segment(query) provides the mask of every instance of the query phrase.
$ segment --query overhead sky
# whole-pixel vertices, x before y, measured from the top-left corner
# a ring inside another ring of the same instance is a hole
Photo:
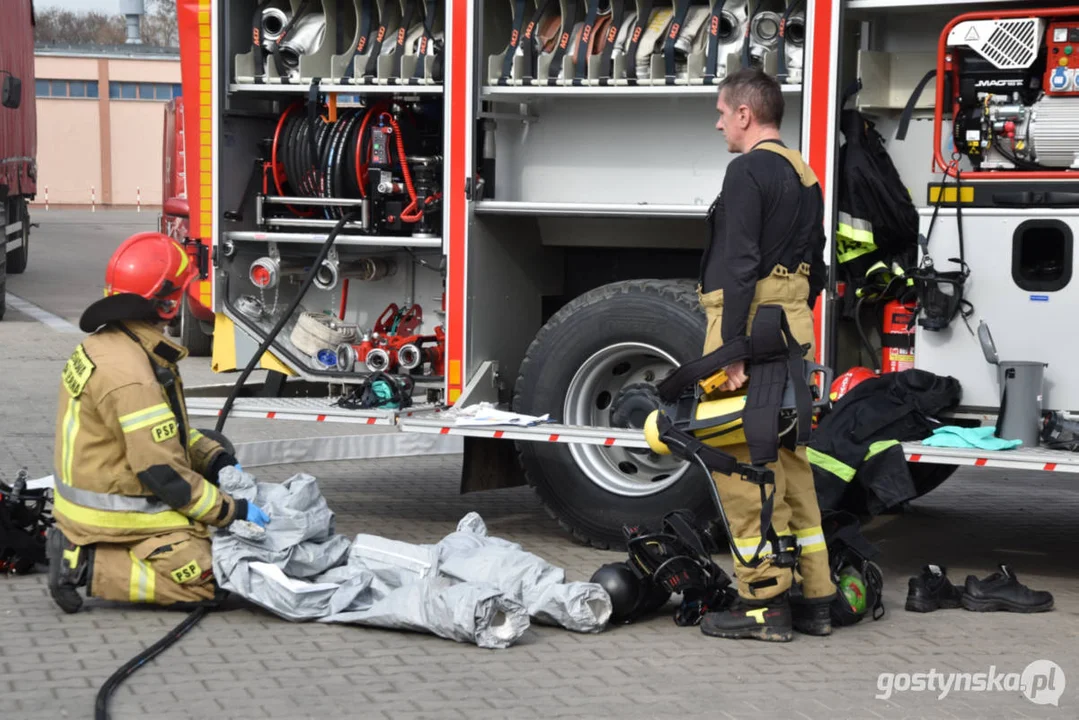
[[[95,10],[110,13],[118,13],[120,4],[119,0],[35,0],[34,5],[36,9],[44,9],[52,7],[57,7],[74,11]]]

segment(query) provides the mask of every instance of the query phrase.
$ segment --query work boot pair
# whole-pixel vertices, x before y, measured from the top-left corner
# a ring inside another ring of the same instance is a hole
[[[74,545],[55,524],[47,532],[48,583],[50,594],[58,606],[66,613],[75,613],[81,608],[83,600],[77,588],[86,587],[89,595],[89,585],[93,569],[93,548]]]
[[[953,609],[961,607],[975,612],[1004,611],[1027,613],[1051,610],[1055,601],[1049,592],[1032,590],[1018,581],[1017,577],[1007,565],[1000,564],[1000,571],[992,574],[981,580],[969,574],[962,589],[955,585],[947,578],[946,568],[935,565],[926,565],[920,574],[909,579],[905,610],[916,612],[930,612],[940,609]]]
[[[773,642],[788,642],[792,640],[794,631],[817,636],[830,635],[832,628],[829,608],[833,598],[809,600],[799,597],[793,599],[785,592],[773,598],[759,601],[747,599],[739,596],[730,609],[706,614],[701,623],[701,630],[705,635],[730,639],[755,639]]]

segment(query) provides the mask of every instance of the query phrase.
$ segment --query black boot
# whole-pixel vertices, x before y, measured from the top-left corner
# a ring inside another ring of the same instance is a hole
[[[832,634],[830,607],[835,595],[824,598],[805,599],[805,598],[791,598],[792,622],[793,629],[801,633],[816,636],[826,636]]]
[[[906,611],[919,612],[930,612],[940,609],[952,609],[959,608],[962,595],[962,591],[951,582],[947,576],[945,567],[936,565],[925,565],[918,576],[911,577],[908,582],[908,593],[905,606]]]
[[[733,639],[756,639],[773,642],[788,642],[793,639],[791,606],[788,597],[786,593],[774,598],[758,601],[739,597],[730,610],[708,613],[701,622],[701,631],[709,636]]]
[[[66,613],[75,613],[81,608],[83,600],[76,588],[87,586],[92,574],[93,548],[78,546],[68,540],[59,528],[54,525],[47,532],[48,582],[50,594],[58,606]]]
[[[968,610],[981,612],[1001,610],[1024,613],[1041,612],[1051,610],[1054,604],[1053,596],[1048,591],[1034,591],[1020,583],[1008,566],[1001,564],[999,573],[994,573],[983,580],[979,580],[973,575],[968,575],[961,601],[962,606]]]

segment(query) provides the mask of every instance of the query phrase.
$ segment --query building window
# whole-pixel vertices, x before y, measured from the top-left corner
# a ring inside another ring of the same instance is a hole
[[[180,95],[181,84],[161,83],[109,82],[109,95],[110,99],[133,100],[167,101]]]
[[[35,79],[35,91],[36,97],[53,98],[61,97],[78,98],[98,98],[98,81],[77,80]]]

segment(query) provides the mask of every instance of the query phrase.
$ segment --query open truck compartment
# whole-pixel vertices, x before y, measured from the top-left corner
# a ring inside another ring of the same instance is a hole
[[[1048,68],[1049,98],[1022,92],[1013,105],[1001,101],[1015,81],[1039,77],[1047,52],[1070,57],[1049,30],[1079,19],[1037,8],[968,22],[1013,22],[1037,57],[1001,57],[969,40],[948,40],[948,84],[928,79],[920,96],[911,96],[922,77],[942,63],[941,44],[966,10],[995,11],[995,2],[952,4],[869,0],[741,1],[332,0],[234,1],[180,7],[191,210],[190,233],[212,243],[213,367],[224,374],[244,368],[274,326],[285,325],[256,365],[276,376],[260,393],[238,397],[232,411],[250,417],[391,425],[404,432],[465,436],[465,453],[514,484],[525,478],[564,525],[598,545],[613,541],[623,520],[640,516],[641,508],[708,507],[702,480],[684,462],[641,452],[639,433],[612,422],[622,392],[699,356],[705,328],[695,289],[709,212],[732,156],[716,129],[715,86],[728,72],[747,64],[776,76],[784,99],[781,138],[805,156],[824,186],[832,290],[816,304],[818,359],[841,373],[849,368],[918,369],[959,378],[965,391],[957,411],[991,424],[1000,405],[998,368],[985,360],[975,331],[982,320],[991,328],[1003,361],[1046,362],[1042,408],[1067,417],[1079,404],[1067,361],[1075,347],[1066,333],[1038,329],[1066,327],[1075,207],[1052,192],[1073,192],[1065,109],[1077,101]],[[940,271],[956,271],[961,214],[968,275],[962,290],[975,312],[930,330],[921,323],[858,328],[844,305],[842,262],[874,237],[837,197],[842,181],[843,107],[872,123],[916,209],[915,225],[929,239],[910,267],[931,256]],[[1070,453],[1030,447],[1005,451],[933,448],[903,441],[910,464],[1072,470]],[[556,421],[536,426],[467,427],[452,423],[454,411],[479,402]],[[376,381],[393,383],[409,402],[359,408],[356,393]],[[973,149],[1015,132],[1042,133],[1018,154],[979,156]],[[997,92],[991,110],[1009,117],[982,123],[967,95],[976,81]],[[194,414],[217,414],[224,398],[191,397]],[[294,313],[284,316],[311,270],[315,278]],[[952,100],[964,129],[951,149],[953,133]],[[1048,177],[1028,164],[1051,164]],[[513,451],[491,449],[509,439]]]

